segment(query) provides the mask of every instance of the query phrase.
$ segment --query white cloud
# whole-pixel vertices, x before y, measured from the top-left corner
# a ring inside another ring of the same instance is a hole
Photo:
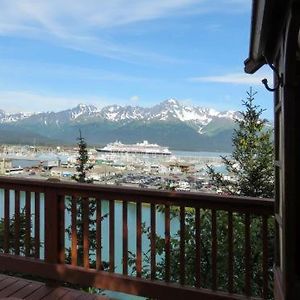
[[[26,0],[20,1],[2,0],[0,4],[1,12],[0,22],[3,24],[19,25],[44,28],[56,35],[61,36],[71,32],[84,31],[90,28],[95,28],[99,29],[103,28],[114,27],[141,21],[154,19],[168,15],[181,9],[196,3],[206,2],[202,0],[154,0],[150,1],[146,0],[112,0],[108,1],[90,0],[63,0],[65,1],[57,0],[48,1],[40,0]]]
[[[140,98],[139,96],[135,95],[130,98],[130,102],[133,104],[137,104],[139,102]]]
[[[120,99],[110,98],[109,97],[91,96],[89,95],[80,97],[76,96],[64,96],[52,95],[40,93],[29,91],[0,91],[0,109],[9,112],[34,112],[55,111],[59,111],[71,108],[76,106],[81,103],[97,105],[95,106],[100,107],[110,104],[113,104],[121,101]]]
[[[110,40],[102,31],[106,29],[121,26],[132,23],[160,18],[176,12],[195,3],[199,2],[199,0],[154,0],[150,1],[146,0],[111,0],[107,1],[91,0],[53,0],[49,1],[39,0],[24,0],[22,1],[0,0],[0,34],[25,37],[50,41],[56,44],[74,49],[107,57],[129,61],[134,61],[137,59],[144,60],[149,59],[161,61],[169,61],[174,62],[172,59],[155,53],[148,53],[143,49],[138,49],[123,45],[116,41]]]
[[[231,84],[246,85],[260,85],[262,84],[261,80],[264,78],[267,78],[269,82],[273,82],[272,81],[270,74],[262,73],[258,72],[257,74],[251,75],[244,73],[230,73],[222,75],[214,76],[207,76],[195,77],[189,78],[189,81],[198,82],[223,83]]]
[[[62,46],[82,51],[122,60],[130,61],[143,60],[174,62],[171,58],[160,55],[156,53],[148,53],[143,49],[138,49],[123,45],[118,42],[109,39],[103,34],[103,30],[109,29],[143,21],[147,21],[178,14],[189,13],[204,13],[218,9],[228,9],[245,6],[246,0],[217,0],[221,1],[217,7],[211,0],[111,0],[104,1],[100,0],[53,0],[49,1],[41,0],[24,0],[20,1],[10,0],[0,0],[0,34],[5,35],[11,35],[45,40],[53,42]]]
[[[109,81],[136,82],[140,82],[145,81],[149,82],[149,78],[133,76],[118,72],[112,72],[104,69],[100,67],[96,67],[92,68],[73,65],[62,64],[46,62],[41,62],[12,59],[0,59],[0,81],[2,77],[5,78],[9,75],[14,76],[17,74],[19,76],[26,76],[30,75],[39,76],[39,78],[48,78],[48,76],[57,79],[62,79],[71,78],[76,80],[101,82],[104,81]]]

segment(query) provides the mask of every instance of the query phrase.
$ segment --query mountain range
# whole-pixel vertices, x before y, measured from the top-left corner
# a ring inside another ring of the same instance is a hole
[[[80,129],[88,144],[100,146],[118,140],[124,143],[135,143],[144,140],[166,146],[172,149],[198,151],[230,151],[232,132],[235,125],[234,119],[239,118],[239,113],[235,111],[229,111],[219,112],[214,109],[185,105],[174,99],[170,99],[152,107],[109,105],[100,109],[92,105],[80,104],[73,108],[58,112],[24,113],[18,113],[10,114],[0,109],[0,143],[43,144],[75,144]]]

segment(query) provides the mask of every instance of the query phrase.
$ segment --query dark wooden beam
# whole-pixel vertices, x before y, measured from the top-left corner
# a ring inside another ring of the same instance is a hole
[[[64,182],[52,182],[40,180],[15,178],[11,177],[0,177],[0,188],[26,191],[55,192],[55,196],[63,196],[67,195],[85,198],[96,198],[100,196],[106,200],[125,200],[144,203],[175,206],[181,206],[183,203],[187,207],[214,209],[245,213],[250,211],[254,214],[263,215],[267,215],[274,214],[274,200],[270,199],[238,196],[223,195],[203,193],[193,192],[181,192],[154,190],[149,189],[145,190],[136,188],[120,187],[117,186],[109,187],[105,185],[85,184]]]
[[[0,271],[10,270],[12,272],[21,272],[39,276],[61,282],[67,282],[84,286],[90,286],[137,295],[151,297],[161,299],[183,299],[220,300],[245,300],[250,298],[241,295],[213,291],[206,289],[193,288],[170,283],[166,283],[155,280],[149,280],[101,271],[97,271],[93,269],[86,269],[78,266],[53,264],[45,263],[40,260],[15,256],[6,254],[0,254]]]
[[[260,67],[267,63],[265,56],[269,63],[273,63],[279,48],[279,44],[278,42],[284,29],[284,24],[290,5],[291,7],[292,0],[279,1],[269,0],[253,0],[251,26],[250,38],[249,57],[244,62],[245,68],[245,72],[252,74],[256,72]]]

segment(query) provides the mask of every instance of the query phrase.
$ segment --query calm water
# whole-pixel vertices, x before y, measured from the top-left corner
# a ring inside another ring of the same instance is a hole
[[[122,203],[117,201],[115,203],[115,255],[116,273],[122,273],[122,268]],[[136,253],[136,207],[134,203],[128,203],[128,250],[133,253]],[[102,258],[105,262],[109,260],[109,247],[108,243],[109,239],[109,216],[102,221]],[[203,152],[173,151],[173,154],[179,157],[218,157],[228,153]],[[41,193],[40,213],[41,243],[44,244],[44,198]],[[164,233],[164,217],[162,213],[156,212],[157,234],[162,236]],[[142,205],[142,221],[146,227],[150,225],[150,207],[146,205]],[[13,166],[29,167],[38,163],[38,160],[14,160]],[[107,292],[107,295],[119,299],[137,299],[141,297],[128,296],[123,294]],[[0,218],[4,218],[4,191],[0,189]],[[146,253],[150,249],[148,240],[145,234],[142,235],[142,251]],[[15,207],[14,202],[14,192],[10,191],[10,217],[13,216]],[[179,228],[178,222],[175,220],[171,220],[171,234],[174,234]],[[109,201],[102,201],[102,215],[108,213],[109,209]],[[20,192],[20,204],[22,210],[25,206],[25,192]],[[70,224],[70,217],[69,212],[66,211],[65,217],[66,229]],[[31,197],[31,211],[34,212],[34,195],[32,192]],[[70,240],[66,233],[66,247],[70,247]],[[32,222],[32,230],[31,234],[34,236],[34,222]],[[42,259],[44,256],[44,252],[42,247],[40,253]],[[33,221],[34,216],[32,216],[32,221]]]
[[[122,202],[115,201],[115,252],[116,272],[122,273],[122,222],[119,221],[122,220]],[[136,238],[136,205],[133,203],[128,203],[128,250],[135,254]],[[109,259],[108,237],[109,233],[109,216],[102,221],[102,256],[104,261],[108,261]],[[44,243],[44,195],[41,193],[40,208],[40,214],[41,242]],[[150,226],[150,206],[146,205],[142,205],[142,221],[146,226]],[[157,230],[157,234],[162,235],[164,232],[164,217],[162,213],[158,212],[156,214]],[[32,229],[31,235],[34,236],[34,212],[35,208],[34,195],[32,192],[31,195]],[[4,218],[4,191],[0,188],[0,218]],[[10,190],[10,217],[13,217],[15,208],[14,192]],[[108,214],[109,210],[109,202],[103,199],[102,204],[102,215]],[[20,208],[22,211],[25,207],[25,192],[20,192]],[[147,237],[143,234],[143,251],[149,250],[149,243]],[[65,218],[66,228],[70,225],[71,217],[68,211],[66,209]],[[66,233],[66,247],[70,247],[70,241]],[[174,223],[171,227],[176,231],[179,227]],[[43,250],[41,250],[41,255],[43,258]]]
[[[45,154],[40,156],[35,159],[13,159],[12,161],[13,167],[24,167],[22,168],[29,167],[37,166],[39,165],[41,161],[51,160],[55,160],[59,157],[62,162],[66,162],[67,161],[67,157],[66,156],[62,156],[56,155],[54,158],[53,154]],[[185,158],[183,157],[196,158],[216,158],[221,156],[219,155],[229,155],[228,153],[214,152],[204,152],[182,151],[177,151],[175,150],[171,152],[174,156]]]
[[[210,152],[202,151],[198,152],[190,151],[180,151],[172,150],[172,154],[179,157],[187,157],[204,158],[217,158],[221,156],[221,155],[224,156],[230,155],[230,153],[220,152]]]
[[[29,168],[37,166],[41,163],[40,162],[39,160],[34,160],[18,159],[13,159],[12,162],[12,166],[14,167]]]
[[[122,203],[115,200],[115,255],[116,273],[122,273],[122,221]],[[128,250],[133,253],[136,253],[136,205],[133,203],[128,203]],[[109,261],[109,247],[108,243],[109,239],[109,216],[102,221],[102,259],[105,261]],[[41,243],[44,244],[44,195],[41,193],[40,210],[40,223]],[[164,217],[162,213],[158,212],[156,213],[157,233],[159,235],[164,235]],[[146,226],[150,226],[150,206],[146,205],[142,205],[142,221]],[[119,293],[107,292],[107,295],[113,296],[119,299],[139,299],[140,297],[127,296],[126,294],[119,295]],[[4,191],[0,188],[0,218],[4,218]],[[14,192],[10,190],[10,217],[13,217],[15,207]],[[149,241],[144,233],[142,239],[142,251],[146,253],[150,248]],[[109,213],[109,202],[104,200],[102,202],[102,215]],[[171,220],[171,234],[174,234],[179,228],[177,220]],[[20,204],[21,210],[25,208],[25,192],[20,192]],[[70,214],[66,211],[65,217],[66,229],[70,224]],[[34,200],[34,194],[31,192],[31,212],[33,213],[35,209]],[[34,237],[34,215],[32,215],[32,229],[31,236]],[[66,233],[66,248],[70,247],[70,241],[68,236]],[[41,259],[44,257],[44,250],[42,245],[40,252]]]
[[[122,267],[121,259],[122,255],[122,223],[119,221],[122,220],[122,203],[115,201],[115,253],[116,271],[121,273]],[[134,203],[129,203],[128,208],[128,228],[129,232],[128,237],[128,247],[130,252],[135,253],[136,239],[135,241],[136,231],[136,207]],[[102,254],[103,260],[108,261],[109,255],[108,243],[109,225],[109,218],[105,218],[102,222],[102,231],[103,243]],[[228,153],[205,152],[172,151],[176,156],[185,157],[218,157]],[[146,227],[150,225],[150,210],[149,206],[145,205],[142,208],[142,221]],[[156,216],[157,228],[157,234],[163,235],[164,231],[164,219],[161,213],[157,212]],[[43,195],[41,195],[41,216],[40,218],[41,222],[40,226],[41,230],[41,241],[44,242],[44,231],[41,229],[44,228],[44,202]],[[37,160],[15,160],[13,165],[23,167],[33,165],[37,163]],[[4,203],[3,190],[0,189],[0,217],[3,218],[4,210]],[[14,211],[14,192],[11,191],[10,196],[10,213],[12,218]],[[143,251],[146,252],[149,250],[149,243],[147,237],[143,234]],[[108,201],[102,201],[102,215],[108,213]],[[21,209],[23,209],[25,205],[25,193],[21,191],[20,200]],[[65,220],[66,222],[66,227],[70,225],[70,215],[66,212]],[[32,193],[31,210],[34,213],[34,196]],[[225,172],[224,166],[216,167],[217,171]],[[178,227],[175,222],[171,227],[174,231],[178,231]],[[66,247],[70,247],[70,242],[68,238],[66,238]],[[41,257],[43,257],[43,251],[41,248]],[[33,227],[32,235],[34,235],[34,225]]]

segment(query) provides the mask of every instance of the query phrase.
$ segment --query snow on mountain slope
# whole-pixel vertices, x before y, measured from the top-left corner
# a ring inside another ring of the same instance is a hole
[[[157,121],[162,122],[170,121],[171,122],[183,122],[194,128],[197,132],[201,134],[205,133],[205,127],[215,120],[222,119],[231,122],[238,117],[238,113],[234,111],[229,111],[219,112],[210,108],[198,107],[185,105],[172,98],[152,107],[148,108],[136,106],[128,106],[112,105],[104,107],[100,109],[93,105],[80,104],[74,108],[58,112],[45,112],[33,114],[17,113],[19,114],[10,114],[6,113],[2,110],[0,110],[0,123],[7,123],[25,121],[26,123],[43,124],[43,126],[48,126],[53,125],[58,127],[66,123],[73,122],[77,122],[78,123],[86,121],[105,120],[112,122],[119,122],[123,124],[134,121],[153,122]]]
[[[126,121],[136,120],[140,120],[144,119],[145,115],[147,114],[146,109],[141,107],[135,106],[126,106],[113,105],[105,107],[101,110],[100,116],[104,119],[115,122]]]
[[[21,113],[23,112],[18,113],[14,113],[10,114],[5,112],[6,111],[0,110],[0,123],[11,123],[16,122],[18,121],[29,117],[32,116],[32,113]]]
[[[96,106],[92,105],[79,104],[79,105],[72,109],[61,112],[63,113],[69,117],[71,121],[72,120],[76,119],[81,116],[82,116],[86,117],[91,116],[100,111],[98,109]]]

